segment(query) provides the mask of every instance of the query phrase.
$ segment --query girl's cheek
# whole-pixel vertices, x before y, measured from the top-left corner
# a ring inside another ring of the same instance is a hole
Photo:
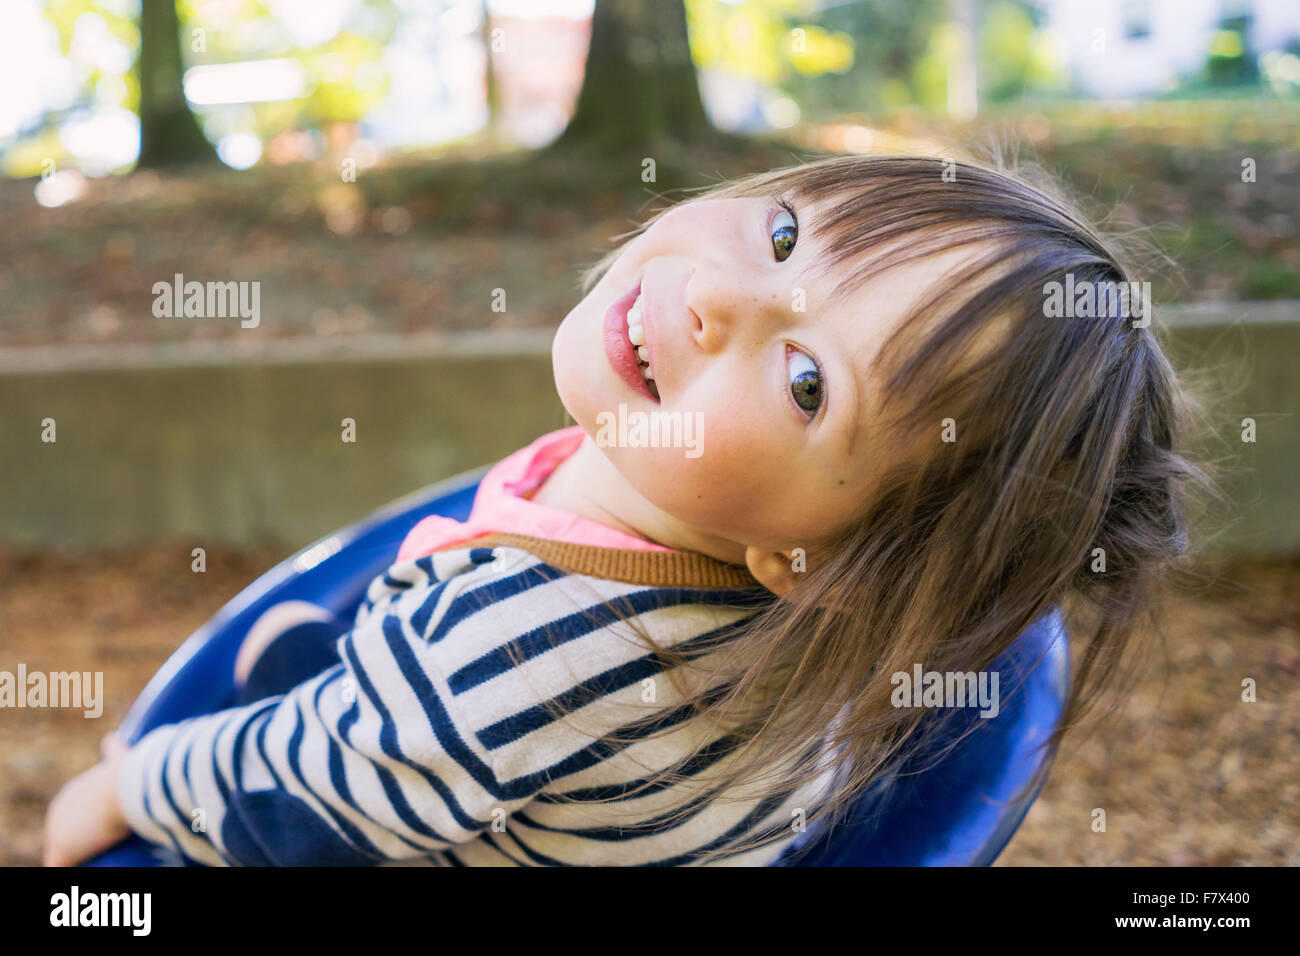
[[[770,469],[771,463],[756,455],[748,442],[738,444],[727,441],[726,435],[706,429],[698,458],[688,458],[680,451],[671,456],[661,455],[652,476],[656,503],[679,519],[712,533],[738,539],[769,511],[774,492],[788,491]]]

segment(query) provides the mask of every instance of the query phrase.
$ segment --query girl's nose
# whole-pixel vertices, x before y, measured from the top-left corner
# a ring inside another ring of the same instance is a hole
[[[707,353],[717,352],[734,336],[744,329],[748,318],[755,318],[754,292],[745,290],[735,271],[709,264],[700,264],[692,267],[686,286],[685,304],[690,315],[692,337],[698,346]]]

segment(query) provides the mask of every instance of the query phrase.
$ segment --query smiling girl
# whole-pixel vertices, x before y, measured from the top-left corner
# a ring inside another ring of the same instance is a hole
[[[1131,277],[1097,234],[1064,203],[1002,171],[915,157],[841,157],[751,177],[663,211],[589,273],[587,294],[558,328],[552,354],[558,394],[577,425],[544,437],[491,469],[466,523],[431,517],[412,530],[393,565],[372,583],[354,622],[329,622],[318,609],[286,606],[251,631],[236,666],[243,705],[159,729],[72,782],[53,803],[48,821],[49,862],[77,862],[132,830],[201,862],[247,864],[427,862],[431,864],[771,864],[819,819],[831,818],[934,731],[923,710],[892,705],[893,673],[981,671],[1052,606],[1068,609],[1079,660],[1065,725],[1075,722],[1109,681],[1169,562],[1186,549],[1181,485],[1196,474],[1180,452],[1179,386],[1152,330],[1116,312],[1088,319],[1046,316],[1045,284],[1127,282]],[[697,417],[704,439],[698,457],[668,443],[596,442],[599,421],[624,404],[630,412]]]

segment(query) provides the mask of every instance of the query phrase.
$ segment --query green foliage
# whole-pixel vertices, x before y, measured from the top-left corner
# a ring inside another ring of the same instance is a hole
[[[304,111],[309,122],[315,126],[330,121],[357,121],[381,102],[388,89],[389,79],[382,62],[383,46],[374,39],[343,31],[307,57],[302,58],[304,67],[312,81],[312,91],[306,102]]]
[[[1248,18],[1240,17],[1225,20],[1212,35],[1203,75],[1206,81],[1212,85],[1223,86],[1254,84],[1260,79],[1255,57],[1246,40],[1250,26]]]
[[[1242,278],[1239,293],[1243,298],[1256,300],[1289,299],[1300,297],[1300,273],[1297,269],[1275,259],[1266,259],[1249,263]]]
[[[979,28],[979,61],[981,96],[992,103],[1018,99],[1028,90],[1062,90],[1066,84],[1063,65],[1058,62],[1050,45],[1045,31],[1036,27],[1028,11],[1022,4],[1008,0],[998,0],[988,6]]]
[[[806,0],[756,0],[736,7],[716,0],[685,0],[693,61],[701,69],[718,69],[771,86],[780,86],[795,71],[809,75],[844,69],[852,60],[852,46],[844,35],[835,36],[817,27],[802,25],[803,34],[794,34],[801,16],[814,10],[815,4]]]
[[[382,100],[390,87],[382,55],[398,24],[400,16],[393,0],[361,0],[354,20],[323,44],[303,49],[265,0],[237,0],[215,5],[193,0],[177,0],[181,28],[178,40],[185,67],[275,58],[297,59],[308,79],[306,95],[297,100],[200,109],[196,111],[211,136],[237,129],[253,132],[265,140],[283,130],[359,120]],[[56,29],[62,55],[72,58],[78,21],[87,16],[98,17],[105,25],[107,34],[130,49],[132,62],[139,56],[139,26],[134,18],[122,16],[98,0],[44,0],[43,15]],[[56,133],[61,117],[49,115],[44,125],[5,151],[4,171],[11,176],[39,175],[42,161],[51,157],[62,167],[69,158]],[[139,84],[133,65],[110,76],[92,62],[85,63],[81,104],[124,108],[136,111],[139,107]]]
[[[912,62],[924,52],[931,29],[942,20],[945,0],[876,0],[870,3],[850,3],[827,7],[813,0],[752,0],[739,6],[713,0],[686,0],[693,58],[700,69],[718,69],[788,93],[800,103],[805,119],[874,110],[913,101],[915,96]]]

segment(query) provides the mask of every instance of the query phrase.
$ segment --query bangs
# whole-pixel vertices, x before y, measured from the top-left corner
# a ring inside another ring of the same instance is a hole
[[[971,257],[943,275],[903,316],[877,356],[886,398],[912,397],[905,412],[917,429],[940,410],[970,409],[970,394],[995,394],[1028,349],[1042,355],[1046,339],[1067,339],[1054,350],[1063,355],[1077,347],[1107,355],[1128,326],[1118,311],[1062,329],[1044,321],[1044,286],[1071,273],[1082,282],[1128,281],[1111,253],[1080,216],[1050,194],[1006,172],[932,157],[837,157],[756,177],[710,193],[714,196],[771,195],[799,206],[816,205],[819,211],[807,222],[821,249],[811,273],[830,280],[833,291],[819,306],[833,309],[873,279],[900,267],[967,248]]]

